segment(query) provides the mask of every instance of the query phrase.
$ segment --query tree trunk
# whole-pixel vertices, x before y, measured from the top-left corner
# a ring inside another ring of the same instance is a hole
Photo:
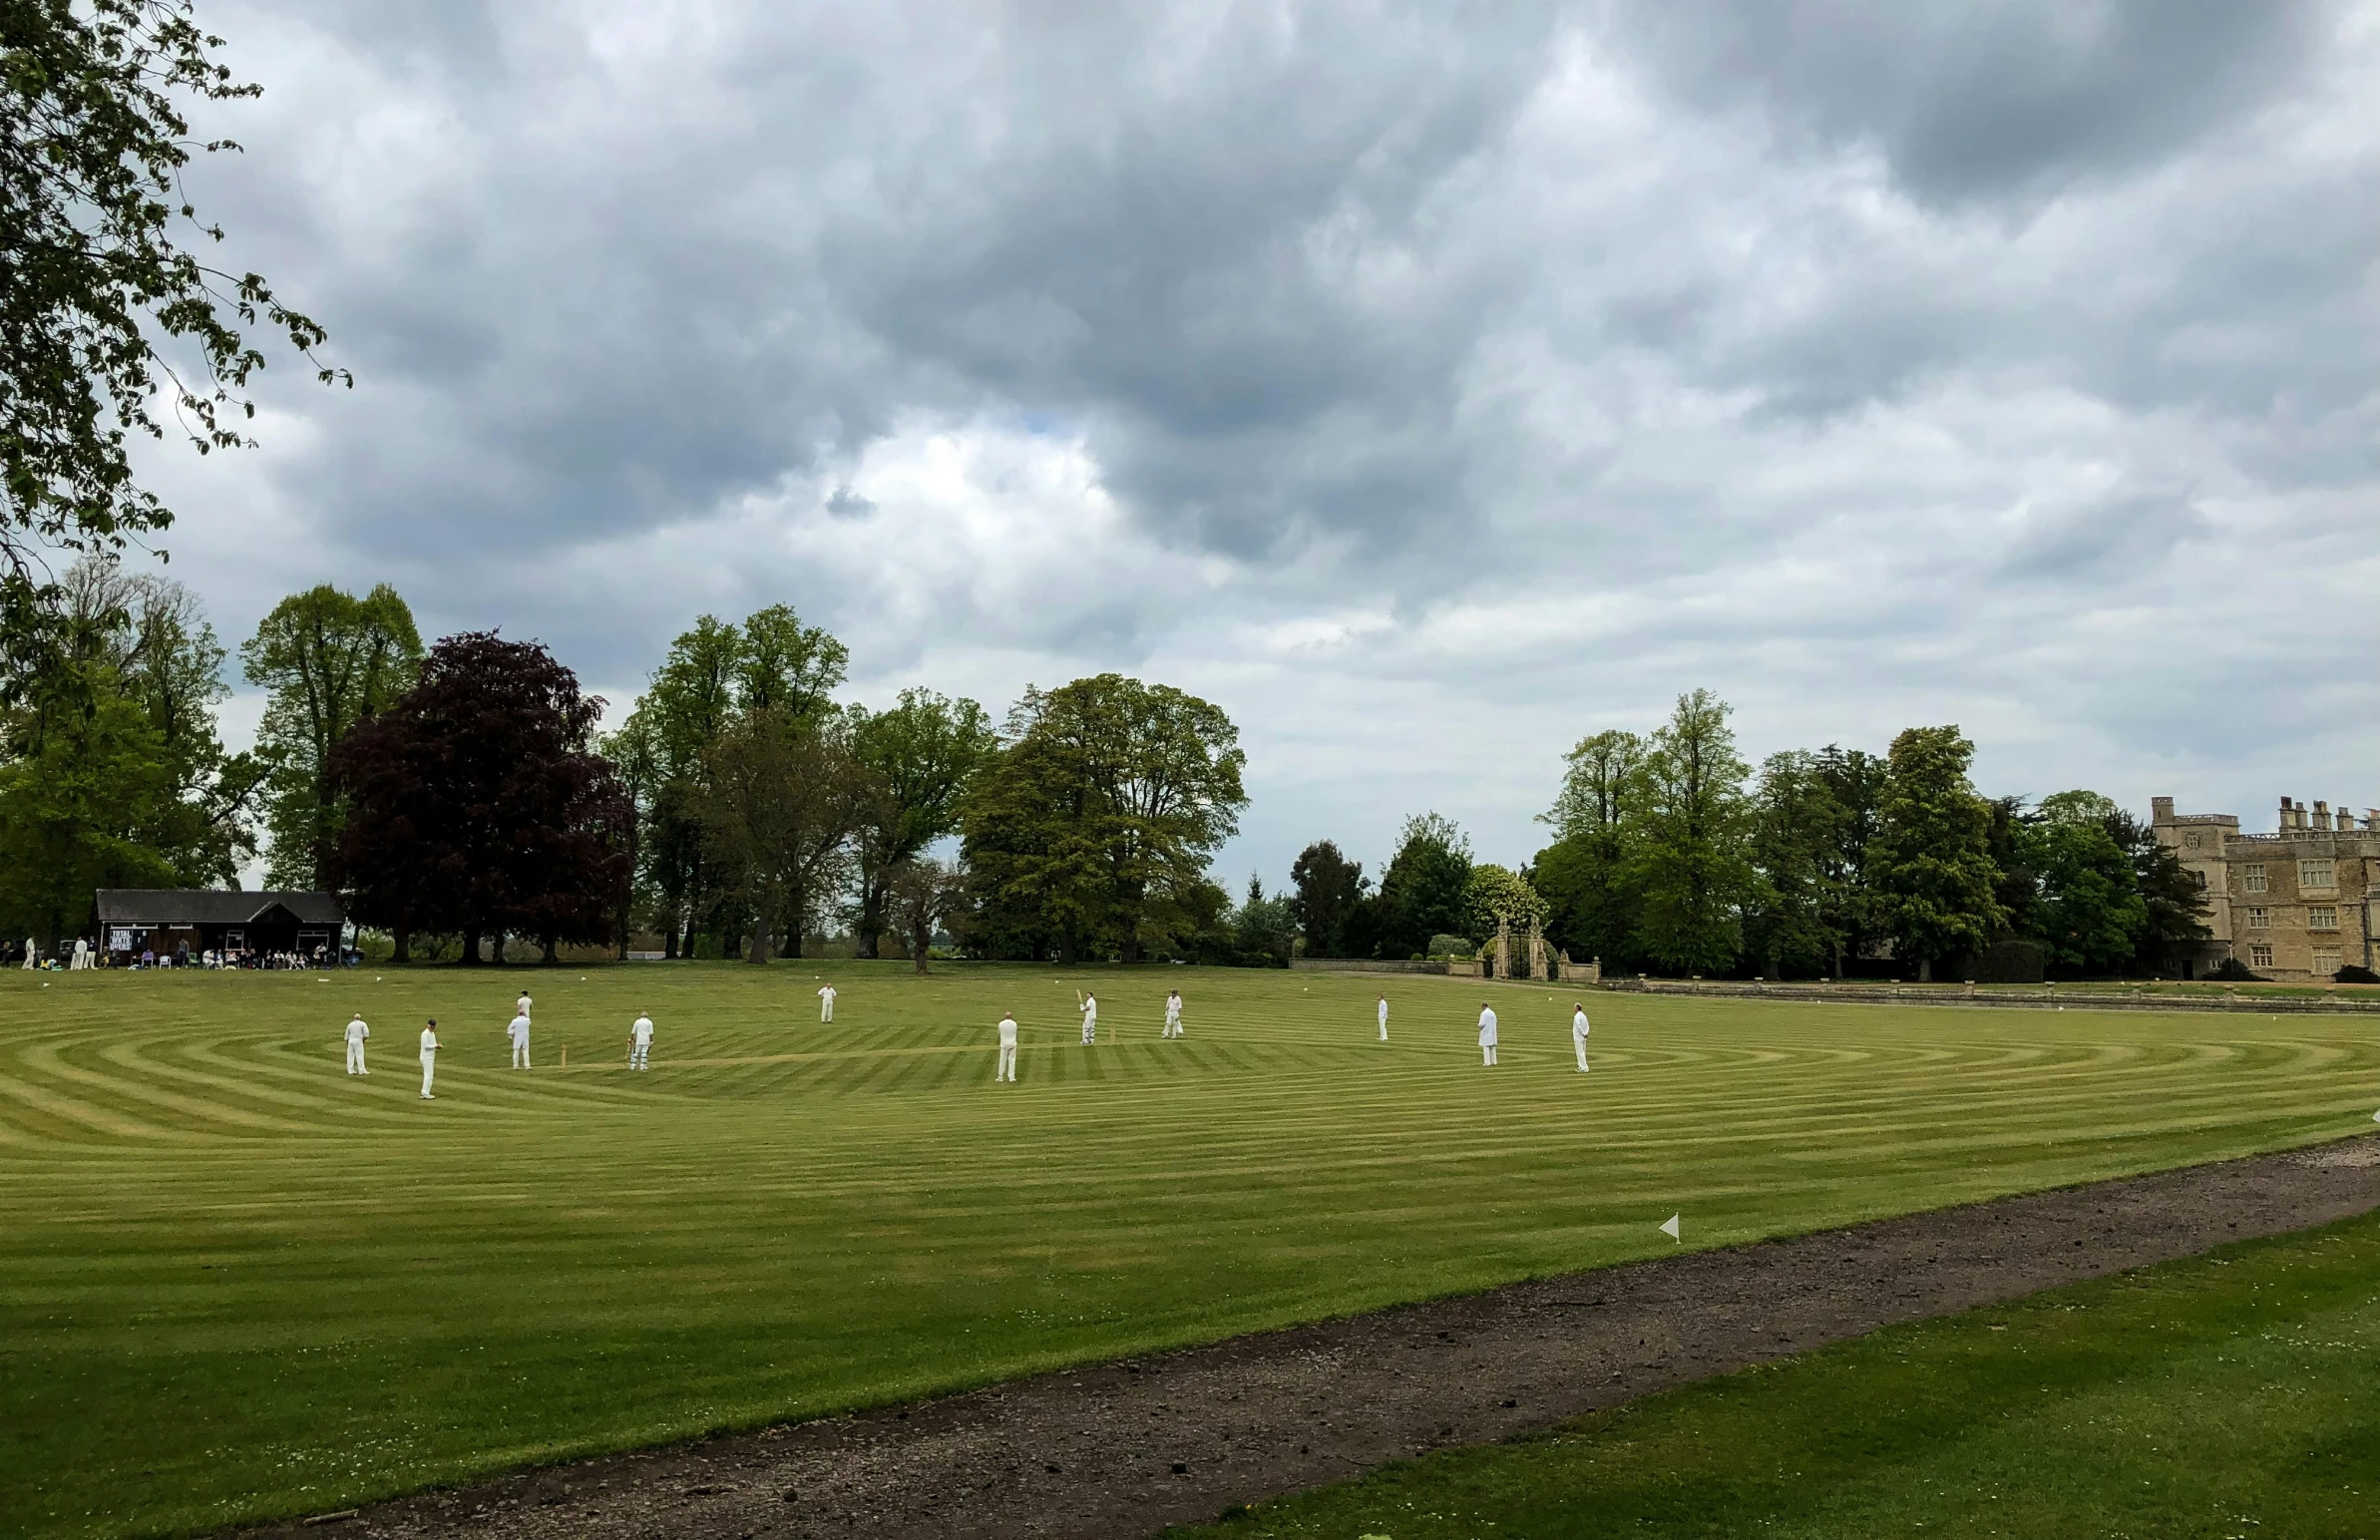
[[[505,964],[507,961],[506,953],[507,949],[508,933],[501,928],[493,935],[492,950],[492,962],[499,965]]]
[[[542,954],[541,962],[545,965],[554,965],[559,962],[558,952],[558,938],[554,933],[549,932],[541,938]]]
[[[754,929],[746,962],[753,965],[765,965],[770,960],[772,952],[772,922],[766,905],[761,905],[757,912]]]
[[[481,950],[481,934],[475,930],[466,930],[464,937],[464,948],[461,962],[468,965],[476,965],[482,962]]]
[[[407,963],[410,959],[410,926],[400,924],[393,929],[393,942],[392,962],[397,963]]]
[[[675,961],[679,955],[679,938],[678,929],[672,920],[666,930],[664,937],[664,960]]]
[[[1932,979],[1932,962],[1930,958],[1920,958],[1918,962],[1917,981],[1923,983],[1930,983]]]
[[[684,929],[683,942],[678,955],[683,959],[690,960],[695,957],[696,921],[690,907]]]
[[[921,977],[929,973],[928,952],[931,941],[931,926],[923,917],[913,920],[911,927],[913,960],[915,973]]]
[[[784,956],[798,960],[805,956],[805,923],[808,910],[808,888],[806,883],[793,885],[789,893],[787,933],[782,951]]]
[[[1077,948],[1075,930],[1070,923],[1059,932],[1058,962],[1063,964],[1071,965],[1077,962]]]

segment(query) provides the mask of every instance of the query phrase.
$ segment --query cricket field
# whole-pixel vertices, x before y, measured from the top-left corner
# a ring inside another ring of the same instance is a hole
[[[320,1509],[517,1466],[961,1387],[1029,1371],[1661,1253],[1670,1214],[1698,1248],[2301,1143],[2368,1129],[2380,1094],[2380,1035],[2362,1018],[1968,1009],[1591,994],[1593,1073],[1572,1067],[1568,993],[1541,985],[1216,969],[949,965],[920,980],[904,964],[779,962],[290,973],[0,973],[0,1533],[63,1536],[181,1533]],[[504,1026],[521,987],[535,994],[534,1070],[510,1071]],[[1018,1083],[993,1085],[994,1020],[1010,1007],[1024,1027]],[[420,1101],[415,1041],[429,1015],[443,1038],[435,1101]],[[343,1073],[342,1026],[358,1010],[372,1026],[368,1080]],[[1483,996],[1502,1017],[1500,1065],[1481,1068],[1472,1023]],[[626,1070],[627,1023],[642,1008],[658,1025],[649,1071]],[[1099,992],[1102,1043],[1079,1046],[1075,991]],[[1184,989],[1186,1038],[1158,1038],[1166,988]],[[816,1019],[820,979],[841,989],[833,1025]],[[1376,1041],[1374,998],[1391,999],[1391,1041]]]

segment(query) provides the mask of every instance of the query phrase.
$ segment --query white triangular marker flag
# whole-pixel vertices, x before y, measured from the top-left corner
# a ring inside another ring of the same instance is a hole
[[[1667,1234],[1674,1240],[1682,1240],[1680,1216],[1674,1213],[1670,1219],[1659,1227],[1663,1233]]]

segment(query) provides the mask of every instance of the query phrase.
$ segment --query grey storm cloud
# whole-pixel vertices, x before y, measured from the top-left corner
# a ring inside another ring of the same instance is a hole
[[[1961,719],[2028,784],[2158,773],[2225,797],[2269,767],[2165,677],[2248,679],[2328,622],[2367,655],[2380,380],[2374,346],[2380,23],[2369,5],[1727,3],[768,6],[760,0],[445,0],[395,7],[202,0],[265,100],[219,114],[246,154],[199,168],[194,184],[238,250],[329,325],[353,395],[275,384],[259,455],[161,473],[189,514],[177,550],[237,631],[288,582],[394,577],[435,623],[538,632],[620,695],[692,614],[789,598],[846,634],[870,688],[929,674],[991,695],[1092,666],[1161,670],[1225,699],[1261,749],[1249,848],[1280,867],[1328,808],[1355,807],[1376,840],[1433,773],[1514,858],[1566,742],[1597,725],[1646,725],[1677,690],[1708,682],[1746,704],[1746,734],[1876,743],[1907,720]],[[2204,626],[2184,575],[2220,568],[2224,625]],[[1388,775],[1380,738],[1400,722],[1432,746]],[[2370,732],[2338,726],[2307,751],[2370,753]]]

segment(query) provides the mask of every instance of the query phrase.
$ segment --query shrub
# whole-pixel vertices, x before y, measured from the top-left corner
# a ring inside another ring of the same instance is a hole
[[[1438,934],[1431,938],[1425,950],[1425,956],[1431,958],[1453,958],[1466,959],[1474,955],[1476,949],[1465,937],[1447,934]]]
[[[2237,959],[2227,958],[2206,975],[2210,980],[2235,982],[2254,981],[2263,981],[2262,976],[2254,972]]]
[[[2349,964],[2340,968],[2333,976],[2336,982],[2365,984],[2380,983],[2380,972],[2357,964]]]
[[[2009,939],[1992,944],[1975,958],[1975,980],[1986,983],[2039,983],[2043,981],[2046,950],[2039,942]]]

